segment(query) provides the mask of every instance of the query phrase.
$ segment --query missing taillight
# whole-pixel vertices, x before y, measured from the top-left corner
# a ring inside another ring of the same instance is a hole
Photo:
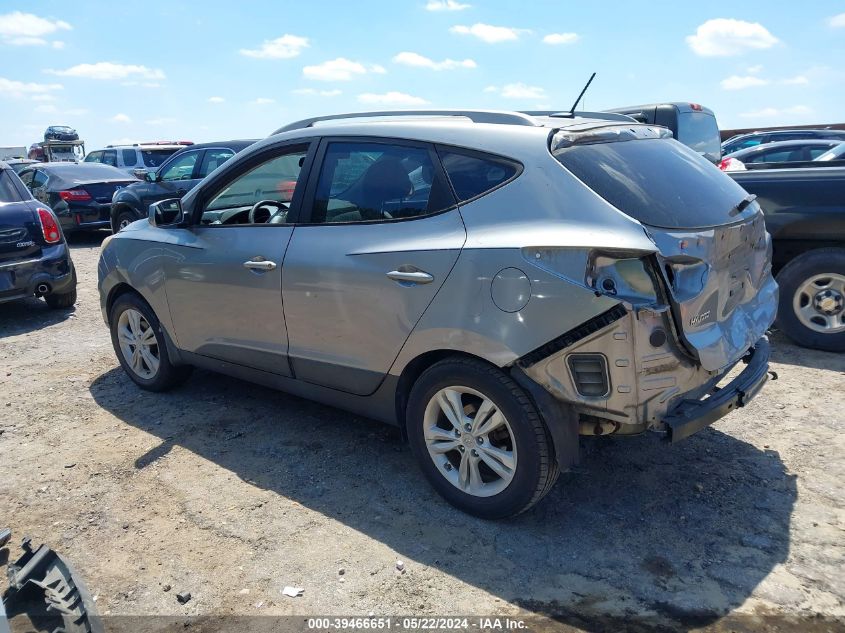
[[[47,244],[54,244],[60,242],[62,238],[61,232],[55,216],[50,210],[38,207],[37,212],[42,231],[43,238]]]

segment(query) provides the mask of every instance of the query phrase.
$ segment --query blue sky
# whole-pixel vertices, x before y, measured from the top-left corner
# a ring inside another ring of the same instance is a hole
[[[47,124],[76,126],[90,151],[107,143],[164,139],[214,140],[263,137],[288,121],[324,113],[388,108],[429,107],[470,107],[504,109],[568,108],[592,71],[599,73],[585,100],[586,108],[597,109],[663,100],[691,100],[713,108],[723,128],[845,121],[845,2],[777,2],[754,0],[739,2],[608,2],[455,0],[325,1],[162,2],[151,0],[135,3],[42,0],[25,2],[0,1],[0,145],[27,145],[38,140]]]

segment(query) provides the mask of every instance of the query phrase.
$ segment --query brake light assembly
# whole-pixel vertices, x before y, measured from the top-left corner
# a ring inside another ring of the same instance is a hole
[[[47,244],[55,244],[61,241],[62,238],[60,229],[56,218],[52,212],[46,208],[38,207],[37,212],[42,231],[43,238]]]
[[[63,201],[72,202],[90,201],[92,198],[90,194],[86,190],[77,188],[78,189],[71,189],[59,192],[59,196]]]

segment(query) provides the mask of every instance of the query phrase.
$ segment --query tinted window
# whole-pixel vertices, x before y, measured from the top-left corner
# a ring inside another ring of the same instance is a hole
[[[164,168],[160,179],[164,181],[187,180],[192,179],[195,165],[199,155],[199,151],[193,151],[180,155]]]
[[[123,163],[125,167],[135,167],[137,160],[136,151],[133,147],[129,149],[121,149],[121,156]]]
[[[44,186],[48,180],[48,175],[44,172],[39,170],[35,172],[32,183],[32,187],[35,188]]]
[[[721,155],[720,134],[715,117],[705,112],[685,112],[678,115],[678,140],[713,161],[718,161]]]
[[[227,149],[210,149],[205,151],[205,152],[198,177],[203,178],[225,162],[234,155],[234,151]]]
[[[451,205],[451,200],[436,174],[430,151],[426,148],[373,143],[353,143],[338,142],[328,144],[318,182],[311,223],[341,223],[365,221],[385,221],[415,217],[436,212]]]
[[[493,157],[487,158],[447,150],[440,153],[442,163],[458,200],[463,202],[486,193],[514,177],[518,170],[516,165]]]
[[[113,166],[117,166],[116,157],[116,152],[113,150],[108,150],[103,152],[102,160],[101,162],[108,165]]]
[[[101,163],[102,159],[103,152],[99,151],[95,151],[90,153],[85,157],[84,162],[88,162]]]
[[[26,171],[18,175],[27,188],[31,189],[32,185],[33,175],[34,177],[34,171]]]
[[[164,163],[176,150],[171,149],[167,150],[162,149],[160,150],[141,150],[141,154],[144,165],[149,168],[153,168],[158,167]]]
[[[576,145],[555,151],[555,157],[572,173],[611,204],[631,217],[646,224],[666,228],[694,228],[721,225],[731,220],[728,213],[747,196],[746,192],[729,177],[691,149],[671,139],[640,139],[636,140]]]
[[[822,155],[830,150],[830,147],[816,146],[808,148],[809,155],[809,159],[812,160]]]
[[[307,152],[307,146],[289,147],[285,153],[268,160],[245,173],[238,176],[213,197],[206,206],[201,221],[206,224],[241,224],[250,223],[249,212],[257,202],[270,201],[277,203],[257,208],[253,215],[253,223],[284,223],[286,219],[286,210],[295,190]]]
[[[23,200],[21,196],[14,184],[10,175],[4,170],[0,170],[0,203],[18,202]]]

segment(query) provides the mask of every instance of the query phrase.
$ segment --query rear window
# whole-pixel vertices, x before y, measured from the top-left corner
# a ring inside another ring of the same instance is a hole
[[[495,157],[490,157],[440,149],[439,152],[443,166],[459,201],[464,202],[482,195],[510,180],[518,173],[519,166]]]
[[[729,212],[747,196],[746,192],[728,176],[691,149],[672,139],[659,139],[653,138],[611,142],[575,145],[556,150],[553,154],[567,169],[605,200],[629,216],[647,225],[666,228],[696,228],[720,225],[730,221]]]
[[[715,117],[706,112],[680,112],[678,119],[678,140],[712,161],[718,161],[721,156],[720,134]]]
[[[19,202],[23,200],[17,188],[13,182],[12,178],[6,170],[0,170],[0,203],[4,203]]]

